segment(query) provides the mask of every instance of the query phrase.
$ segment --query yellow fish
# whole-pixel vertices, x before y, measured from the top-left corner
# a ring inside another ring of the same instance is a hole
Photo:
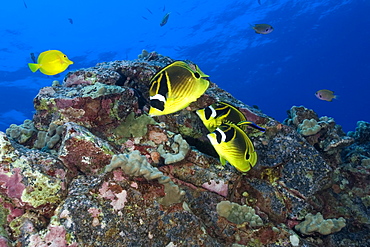
[[[149,94],[150,98],[150,106],[149,115],[156,116],[170,114],[186,108],[190,103],[196,101],[207,89],[209,85],[208,75],[204,74],[195,64],[193,69],[190,65],[182,61],[176,61],[162,69],[154,75],[150,82]]]
[[[239,126],[246,132],[247,126],[250,126],[260,130],[261,131],[265,131],[265,129],[247,120],[245,116],[239,109],[232,105],[226,102],[219,101],[203,109],[200,109],[196,111],[197,114],[200,118],[207,129],[211,132],[215,131],[217,127],[226,121],[239,125],[241,122],[244,123]]]
[[[237,169],[241,172],[246,172],[250,170],[257,162],[257,154],[251,141],[244,131],[236,125],[232,123],[225,122],[220,125],[215,131],[207,135],[208,138],[213,146],[220,157],[220,161],[223,166],[227,161]]]
[[[60,73],[64,71],[68,68],[69,65],[73,64],[73,62],[69,60],[67,56],[61,52],[57,50],[47,50],[49,51],[42,52],[39,56],[37,62],[38,63],[29,63],[28,65],[32,72],[35,72],[39,69],[43,74],[50,75],[54,75]]]

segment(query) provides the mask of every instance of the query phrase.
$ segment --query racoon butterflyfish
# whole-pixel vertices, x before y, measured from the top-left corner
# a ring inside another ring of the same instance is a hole
[[[28,63],[28,65],[32,72],[36,72],[38,70],[44,74],[49,75],[54,75],[65,71],[68,67],[70,65],[74,63],[70,60],[69,60],[67,56],[60,51],[56,50],[49,50],[43,52],[38,56],[37,63]]]
[[[200,109],[196,111],[197,114],[200,118],[205,126],[209,131],[209,132],[213,132],[219,126],[224,122],[227,121],[237,125],[245,131],[246,131],[248,125],[257,129],[261,131],[265,131],[265,129],[259,126],[252,122],[248,121],[243,113],[239,109],[232,105],[226,102],[219,101],[203,109]]]
[[[198,67],[197,65],[190,65],[182,61],[176,61],[162,69],[154,75],[150,82],[149,94],[150,98],[150,106],[149,115],[154,116],[164,115],[176,112],[185,108],[192,102],[196,101],[207,89],[209,85],[208,75],[204,74]]]
[[[208,138],[213,146],[220,157],[220,161],[223,166],[227,161],[237,169],[241,172],[246,172],[250,170],[256,164],[257,160],[257,154],[251,141],[244,131],[236,125],[230,122],[225,122],[218,126],[215,131],[207,135]]]

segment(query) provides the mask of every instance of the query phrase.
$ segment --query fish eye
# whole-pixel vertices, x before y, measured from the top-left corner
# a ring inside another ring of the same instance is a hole
[[[65,58],[68,56],[64,55],[64,59]]]
[[[267,29],[264,31],[269,31],[269,29]]]
[[[194,72],[194,76],[198,79],[200,78],[200,74],[198,72]]]

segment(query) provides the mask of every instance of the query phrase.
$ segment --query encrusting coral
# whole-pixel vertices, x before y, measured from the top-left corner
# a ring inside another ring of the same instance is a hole
[[[132,176],[142,176],[149,181],[150,180],[158,180],[159,183],[164,185],[165,196],[158,201],[163,205],[168,206],[174,203],[179,203],[182,199],[185,194],[185,192],[172,182],[170,178],[166,176],[160,171],[156,168],[150,165],[144,156],[140,155],[140,152],[136,150],[127,155],[123,154],[115,155],[113,156],[110,164],[105,167],[105,172],[109,172],[116,168],[120,167],[124,172],[126,174]]]

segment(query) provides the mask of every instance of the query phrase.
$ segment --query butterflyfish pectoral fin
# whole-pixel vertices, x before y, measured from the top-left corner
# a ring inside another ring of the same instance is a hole
[[[30,69],[32,72],[36,72],[41,66],[39,64],[33,63],[28,63],[28,65]]]
[[[225,159],[221,157],[220,156],[220,161],[223,166],[227,165],[226,164],[226,159]]]
[[[262,127],[259,126],[253,122],[249,121],[242,121],[237,124],[239,126],[247,125],[256,129],[260,130],[261,132],[265,132],[266,129]]]

